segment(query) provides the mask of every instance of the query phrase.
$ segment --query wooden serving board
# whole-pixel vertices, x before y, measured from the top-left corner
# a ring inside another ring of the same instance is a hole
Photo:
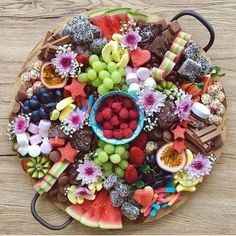
[[[38,60],[37,56],[43,43],[43,37],[38,43],[32,50],[27,57],[25,62],[20,70],[20,71],[17,77],[10,104],[10,111],[11,111],[13,107],[16,94],[19,89],[21,85],[20,77],[23,72],[34,62]],[[151,222],[161,218],[169,214],[173,211],[178,208],[191,197],[194,193],[187,192],[183,192],[183,196],[180,201],[179,201],[175,203],[170,207],[163,209],[163,208],[157,213],[156,217],[147,217],[134,222],[127,219],[126,218],[124,224],[131,224],[145,222],[143,223],[150,222]],[[222,131],[222,139],[224,143],[226,138],[227,116],[227,108],[226,111],[223,117],[221,125],[219,127]],[[60,31],[65,23],[69,22],[72,18],[68,18],[68,19],[61,23],[57,25],[53,31],[54,32],[60,32]],[[212,153],[214,153],[217,158],[217,160],[219,159],[222,151],[222,147],[212,151]],[[150,14],[148,22],[154,22],[163,17],[151,15]],[[64,211],[65,211],[66,205],[61,203],[55,200],[54,204],[58,207]],[[88,12],[86,12],[80,14],[87,15],[93,11],[86,11]],[[204,51],[202,49],[202,54],[206,55]],[[226,104],[226,99],[225,101],[225,106]],[[214,170],[214,165],[213,167],[213,172]],[[8,118],[11,119],[11,117]]]

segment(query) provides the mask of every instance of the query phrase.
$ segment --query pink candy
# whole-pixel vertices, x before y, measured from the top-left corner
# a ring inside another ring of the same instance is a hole
[[[38,134],[39,132],[39,127],[33,123],[30,123],[28,129],[29,132],[33,134]]]
[[[129,85],[133,83],[138,83],[139,81],[139,80],[136,74],[134,73],[128,73],[126,76],[126,83]]]
[[[31,145],[35,145],[41,143],[42,141],[42,137],[38,134],[34,134],[36,135],[32,135],[29,140],[30,140]]]
[[[52,152],[52,147],[48,140],[48,138],[46,141],[44,140],[40,147],[42,153],[45,154],[50,154],[51,150]]]
[[[150,70],[149,69],[144,67],[141,67],[137,69],[136,74],[138,78],[142,81],[145,81],[149,76],[150,78]]]
[[[39,125],[40,126],[38,126],[40,130],[47,131],[49,130],[51,125],[51,121],[43,119],[41,121],[40,119]]]

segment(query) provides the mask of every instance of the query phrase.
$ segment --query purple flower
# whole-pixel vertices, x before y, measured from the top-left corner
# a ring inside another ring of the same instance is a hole
[[[13,129],[15,133],[15,134],[19,134],[25,132],[29,126],[29,119],[25,118],[27,117],[21,116],[19,116],[15,118],[15,120],[14,124]]]
[[[82,128],[84,120],[84,115],[86,114],[79,109],[76,110],[71,112],[68,117],[67,119],[69,123],[69,126],[72,128],[77,130],[78,129]]]
[[[55,58],[51,59],[53,64],[56,68],[56,72],[58,72],[62,77],[73,76],[75,75],[75,72],[79,65],[76,59],[77,54],[70,50],[65,51],[67,52],[57,53]]]
[[[145,112],[147,116],[150,116],[154,114],[152,113],[159,112],[161,108],[162,107],[164,106],[164,102],[166,98],[166,95],[160,92],[150,90],[146,88],[140,92],[137,103]]]
[[[177,109],[177,113],[180,120],[180,121],[185,120],[187,120],[189,117],[192,105],[192,103],[191,96],[189,95],[185,95],[179,100],[175,101],[175,102]]]
[[[198,178],[202,177],[206,175],[208,175],[212,168],[212,164],[210,160],[206,157],[204,156],[199,153],[199,154],[196,155],[192,162],[186,169],[186,171],[190,178]]]
[[[96,166],[93,162],[89,160],[84,160],[86,161],[82,164],[79,164],[77,171],[78,173],[77,180],[82,180],[82,185],[96,182],[98,179],[98,178],[102,176],[102,172],[100,167]]]
[[[126,34],[122,36],[121,43],[123,47],[127,47],[131,50],[136,49],[138,44],[141,40],[141,36],[140,36],[138,31],[133,31],[131,28]]]
[[[75,195],[78,196],[85,198],[90,197],[92,194],[90,190],[86,187],[80,187],[75,191]]]

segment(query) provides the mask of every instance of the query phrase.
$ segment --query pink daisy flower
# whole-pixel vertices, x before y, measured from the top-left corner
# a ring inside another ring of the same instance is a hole
[[[74,129],[79,129],[83,127],[84,117],[85,113],[83,112],[79,109],[76,110],[71,112],[68,117],[67,119],[69,123],[69,126]]]
[[[153,91],[149,89],[145,88],[144,91],[143,89],[139,95],[137,103],[145,112],[147,116],[152,116],[153,114],[154,113],[159,112],[162,106],[163,108],[165,100],[166,99],[166,95],[162,93],[157,91]]]
[[[89,160],[84,160],[86,161],[82,164],[79,164],[77,171],[78,173],[77,180],[81,180],[82,181],[82,185],[96,182],[99,178],[100,177],[102,176],[102,172],[100,167],[96,166],[93,162]]]
[[[141,40],[141,36],[140,36],[138,31],[133,31],[135,30],[130,29],[126,34],[122,36],[122,38],[121,43],[123,47],[127,47],[131,50],[136,49],[138,44]]]
[[[209,158],[204,156],[199,153],[200,154],[196,155],[191,164],[186,168],[187,174],[188,174],[190,178],[199,178],[209,174],[212,168],[212,162],[208,159]]]
[[[19,134],[25,132],[29,126],[29,119],[25,118],[27,117],[21,116],[19,116],[15,118],[15,120],[14,124],[13,129],[15,133],[15,134]]]
[[[175,102],[177,109],[177,113],[180,120],[180,121],[184,120],[188,120],[188,119],[190,115],[192,104],[191,96],[189,95],[185,95],[179,100],[175,101]]]

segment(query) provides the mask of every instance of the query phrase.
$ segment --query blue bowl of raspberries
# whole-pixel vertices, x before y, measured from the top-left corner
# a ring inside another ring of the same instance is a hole
[[[90,124],[96,135],[101,139],[106,142],[111,144],[118,145],[125,144],[130,142],[137,137],[142,130],[144,123],[144,113],[139,107],[136,103],[136,98],[126,92],[118,91],[112,91],[98,98],[94,104],[91,111],[90,116]]]

